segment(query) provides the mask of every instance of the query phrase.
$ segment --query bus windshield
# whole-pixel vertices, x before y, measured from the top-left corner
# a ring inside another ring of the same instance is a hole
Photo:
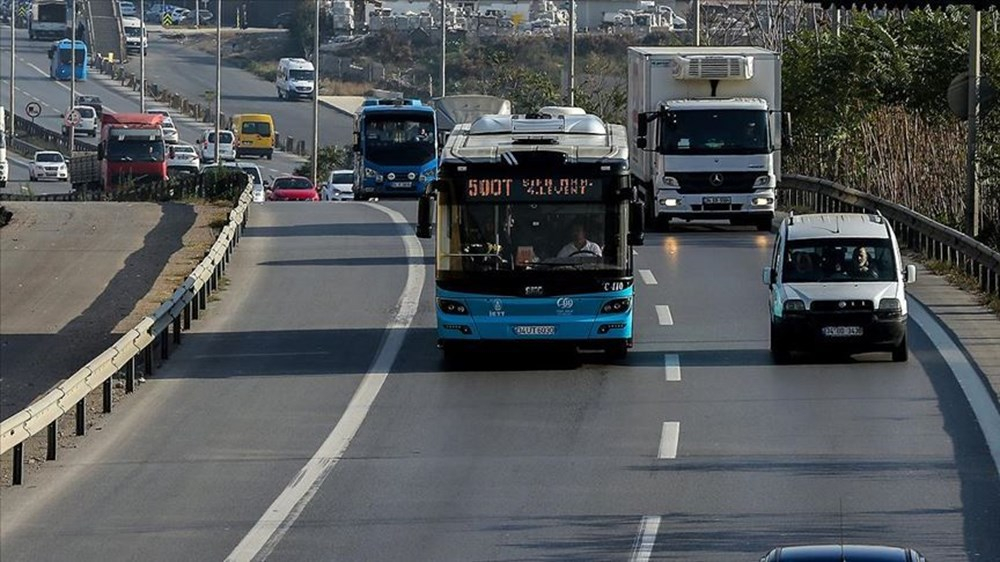
[[[59,48],[59,62],[68,66],[71,62],[71,51],[67,48],[65,49]],[[86,53],[84,49],[78,48],[76,51],[76,65],[82,65],[86,63]]]
[[[660,118],[660,149],[662,153],[680,155],[733,154],[767,154],[770,148],[770,138],[767,112],[762,110],[682,110],[668,112]]]
[[[374,163],[384,165],[419,165],[434,159],[436,155],[433,115],[403,114],[370,115],[365,120],[363,143],[364,157]]]
[[[441,229],[439,255],[446,258],[439,261],[439,268],[452,271],[619,271],[626,268],[627,260],[622,206],[598,202],[578,203],[477,203],[448,205],[445,212],[448,216],[440,218]]]
[[[165,150],[163,140],[124,140],[122,141],[108,142],[107,155],[107,160],[111,161],[126,162],[130,161],[149,162],[159,162],[164,160]]]

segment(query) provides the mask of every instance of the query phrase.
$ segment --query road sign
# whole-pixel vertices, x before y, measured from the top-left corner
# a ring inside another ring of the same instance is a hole
[[[26,105],[25,110],[28,116],[32,118],[38,117],[41,113],[41,105],[37,102],[30,102]]]
[[[169,12],[164,12],[162,15],[162,25],[165,26],[169,26],[173,25],[173,18],[171,13]]]
[[[82,117],[77,110],[74,110],[65,116],[65,125],[74,127],[79,125],[82,119]]]

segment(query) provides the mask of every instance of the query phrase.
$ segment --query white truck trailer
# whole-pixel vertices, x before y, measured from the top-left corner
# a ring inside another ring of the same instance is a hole
[[[783,134],[790,132],[781,110],[781,61],[778,53],[754,47],[630,47],[628,51],[628,121],[632,180],[646,204],[648,222],[665,231],[672,220],[727,219],[732,223],[756,225],[759,230],[769,230],[774,215],[777,183],[781,178],[780,159]]]

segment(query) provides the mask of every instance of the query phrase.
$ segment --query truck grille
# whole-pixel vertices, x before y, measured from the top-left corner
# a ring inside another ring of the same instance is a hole
[[[755,180],[766,173],[762,172],[708,172],[686,173],[668,173],[679,182],[681,194],[743,193],[752,193]],[[716,176],[716,182],[720,185],[713,185],[712,176]]]

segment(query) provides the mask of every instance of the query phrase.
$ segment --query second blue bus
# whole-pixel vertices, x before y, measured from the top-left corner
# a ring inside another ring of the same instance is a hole
[[[438,152],[435,111],[432,107],[414,99],[371,99],[365,100],[356,113],[354,129],[356,184],[353,197],[357,200],[367,200],[373,198],[415,198],[424,194],[430,184],[437,176],[437,156]]]
[[[63,39],[53,43],[48,50],[48,56],[50,60],[50,78],[63,81],[71,80],[74,72],[77,80],[86,80],[88,73],[88,50],[84,41],[77,40],[74,49],[73,42],[69,39]]]

